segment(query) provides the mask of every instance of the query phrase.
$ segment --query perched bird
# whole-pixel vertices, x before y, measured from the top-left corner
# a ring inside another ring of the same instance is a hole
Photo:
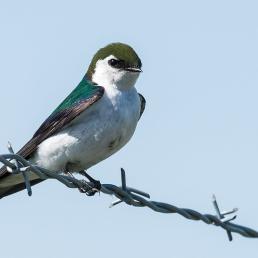
[[[112,43],[101,49],[95,54],[84,77],[79,84],[42,124],[33,136],[21,149],[18,154],[30,161],[31,163],[55,172],[66,172],[71,173],[86,170],[116,152],[128,142],[134,133],[138,122],[145,108],[145,100],[143,96],[137,92],[134,86],[141,71],[142,64],[140,59],[132,47],[122,43]],[[13,174],[5,167],[0,168],[0,198],[24,189],[24,181],[21,174]],[[30,177],[31,185],[36,184],[43,181],[31,172]]]

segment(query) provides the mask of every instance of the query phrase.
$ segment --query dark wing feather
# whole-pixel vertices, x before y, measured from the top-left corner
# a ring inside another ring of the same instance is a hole
[[[84,100],[80,100],[80,101],[70,108],[67,108],[57,113],[50,116],[40,127],[36,132],[33,137],[18,153],[20,155],[24,157],[25,158],[29,158],[29,157],[36,149],[39,144],[49,137],[56,133],[61,129],[65,127],[68,124],[76,117],[94,103],[101,98],[104,92],[104,90],[102,87],[98,86],[100,89],[95,95],[90,98]]]
[[[143,94],[142,96],[139,92],[138,94],[140,98],[141,103],[140,114],[139,119],[140,119],[145,109],[146,103],[146,101],[144,97],[143,98]]]
[[[104,88],[100,86],[94,86],[94,92],[86,97],[79,99],[73,103],[70,107],[60,108],[55,112],[51,115],[49,117],[39,128],[34,135],[32,139],[23,146],[18,152],[18,154],[27,159],[32,155],[37,148],[39,144],[43,142],[46,139],[59,131],[71,122],[75,118],[86,109],[97,101],[103,96],[104,92]],[[6,191],[2,192],[0,190],[0,198],[10,194],[24,189],[24,185],[22,186],[21,184],[13,186],[11,189],[8,189],[8,194]],[[13,175],[7,171],[5,166],[0,169],[0,179],[8,176]],[[32,184],[42,182],[38,179]]]

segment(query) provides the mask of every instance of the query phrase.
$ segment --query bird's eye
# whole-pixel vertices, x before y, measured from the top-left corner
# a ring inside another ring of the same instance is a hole
[[[110,66],[115,67],[117,67],[118,63],[119,65],[119,60],[114,59],[110,59],[108,62]]]

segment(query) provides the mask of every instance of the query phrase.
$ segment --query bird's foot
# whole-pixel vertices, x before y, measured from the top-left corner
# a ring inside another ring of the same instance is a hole
[[[101,188],[101,184],[100,181],[96,180],[90,176],[90,175],[85,172],[87,171],[80,171],[79,174],[87,178],[90,181],[82,180],[85,185],[86,183],[86,187],[79,187],[79,191],[86,194],[86,195],[91,196],[95,195],[95,193],[100,192]]]

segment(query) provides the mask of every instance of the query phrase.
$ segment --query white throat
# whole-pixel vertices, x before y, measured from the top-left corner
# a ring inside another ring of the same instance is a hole
[[[128,90],[134,86],[139,76],[139,74],[140,73],[127,71],[115,68],[110,66],[108,62],[111,58],[115,59],[117,58],[112,55],[111,55],[102,60],[97,61],[95,69],[92,75],[92,81],[105,88],[113,87],[118,89],[121,90]]]

